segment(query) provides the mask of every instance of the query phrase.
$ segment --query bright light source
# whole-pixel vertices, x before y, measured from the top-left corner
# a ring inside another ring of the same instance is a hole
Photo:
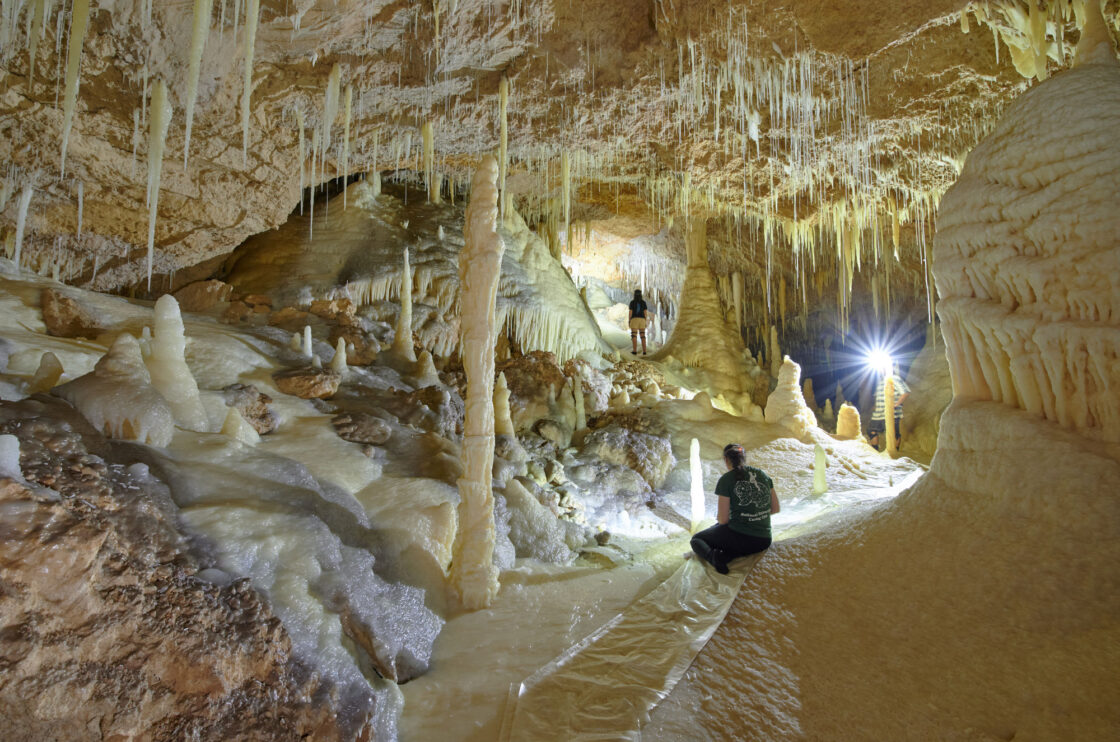
[[[875,349],[868,353],[867,360],[867,365],[881,374],[886,375],[890,374],[893,368],[893,360],[890,354],[885,350],[880,348]]]

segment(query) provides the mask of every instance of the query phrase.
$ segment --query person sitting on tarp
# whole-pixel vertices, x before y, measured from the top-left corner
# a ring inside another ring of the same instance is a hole
[[[698,556],[707,561],[721,574],[728,574],[728,564],[731,560],[766,550],[772,544],[770,516],[780,512],[780,504],[770,478],[762,470],[746,465],[743,446],[731,442],[723,450],[724,461],[728,471],[718,480],[715,490],[718,502],[717,524],[696,534],[691,541],[691,547]]]
[[[649,310],[647,304],[642,298],[642,290],[634,290],[633,300],[629,303],[629,327],[631,332],[632,346],[632,354],[637,355],[637,341],[640,334],[643,355],[647,354],[646,330],[649,316]]]
[[[877,382],[874,396],[875,404],[870,422],[868,426],[868,441],[876,450],[880,450],[880,433],[885,436],[886,426],[885,422],[886,416],[885,382],[888,375],[883,375]],[[910,393],[910,389],[896,372],[889,375],[893,379],[894,409],[894,426],[896,446],[896,451],[901,447],[902,431],[903,403]]]

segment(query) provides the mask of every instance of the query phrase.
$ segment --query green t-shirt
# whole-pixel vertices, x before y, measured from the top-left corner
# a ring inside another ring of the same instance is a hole
[[[744,471],[730,470],[719,479],[715,489],[716,495],[730,498],[730,515],[728,525],[734,531],[748,535],[764,538],[771,538],[770,513],[770,494],[773,487],[773,481],[761,470],[747,466]]]

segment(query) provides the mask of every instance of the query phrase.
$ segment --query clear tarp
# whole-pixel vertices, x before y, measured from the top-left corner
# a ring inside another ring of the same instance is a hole
[[[563,740],[570,742],[637,740],[653,708],[667,696],[724,619],[745,578],[760,556],[756,555],[739,562],[729,575],[720,575],[697,559],[689,559],[666,581],[512,690],[499,738],[504,742],[523,740]]]

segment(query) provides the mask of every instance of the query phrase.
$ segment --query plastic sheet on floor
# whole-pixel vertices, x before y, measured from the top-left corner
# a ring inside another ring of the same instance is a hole
[[[754,556],[737,562],[729,575],[720,575],[697,559],[690,559],[668,579],[622,613],[513,689],[502,724],[502,742],[558,740],[577,742],[640,740],[640,727],[648,721],[651,710],[667,696],[724,619],[746,576],[759,557]]]

